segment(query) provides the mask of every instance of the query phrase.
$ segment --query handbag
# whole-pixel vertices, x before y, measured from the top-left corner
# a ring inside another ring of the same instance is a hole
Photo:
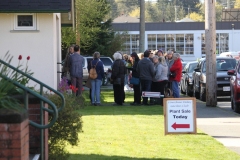
[[[114,85],[121,85],[121,78],[116,78],[113,82]]]
[[[85,86],[91,89],[91,80],[89,76],[85,84]]]
[[[130,80],[130,84],[137,85],[138,85],[140,81],[139,78],[132,77]]]

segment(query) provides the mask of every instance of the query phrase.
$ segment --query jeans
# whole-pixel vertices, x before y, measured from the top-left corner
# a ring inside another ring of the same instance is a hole
[[[179,82],[175,81],[172,81],[172,89],[174,98],[179,98],[180,96],[179,86]]]
[[[96,79],[92,80],[91,81],[91,97],[92,103],[99,103],[100,105],[100,90],[102,82],[102,80]]]
[[[76,77],[71,77],[71,81],[72,85],[73,89],[72,87],[73,94],[77,95],[75,96],[80,96],[82,93],[82,86],[83,88],[82,83],[82,78]]]
[[[151,89],[152,81],[150,80],[140,80],[141,82],[142,91],[151,91]],[[143,97],[143,104],[147,104],[148,100],[148,97]]]

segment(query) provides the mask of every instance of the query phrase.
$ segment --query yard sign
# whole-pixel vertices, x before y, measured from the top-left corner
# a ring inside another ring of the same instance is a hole
[[[194,98],[164,98],[164,113],[165,131],[165,135],[168,134],[173,134],[196,133],[196,99]]]

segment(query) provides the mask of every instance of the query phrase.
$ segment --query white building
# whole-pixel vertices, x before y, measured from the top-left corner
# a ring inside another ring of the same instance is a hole
[[[172,22],[168,22],[164,23],[160,22],[158,23],[145,23],[145,49],[150,49],[155,50],[160,48],[166,51],[172,49],[181,54],[182,59],[186,61],[193,61],[197,59],[205,56],[205,22],[184,22],[180,23]],[[240,22],[216,22],[216,50],[217,54],[228,51],[240,51],[240,44],[239,46],[240,38]],[[115,31],[127,31],[129,35],[126,37],[126,41],[124,45],[125,49],[123,51],[126,53],[139,52],[139,33],[140,23],[112,23],[112,26]]]
[[[19,1],[0,1],[0,57],[3,58],[7,51],[14,56],[11,64],[16,67],[19,63],[18,56],[22,55],[23,59],[21,61],[25,67],[27,60],[27,56],[30,56],[30,60],[28,62],[28,68],[35,74],[32,76],[53,88],[56,89],[58,84],[60,80],[60,74],[56,73],[61,70],[61,65],[56,64],[61,61],[61,13],[65,13],[70,14],[71,8],[71,0],[34,0],[36,1],[28,0],[23,0]]]

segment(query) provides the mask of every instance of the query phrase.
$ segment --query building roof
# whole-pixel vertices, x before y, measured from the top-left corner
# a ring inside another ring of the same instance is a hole
[[[160,22],[152,23],[148,22],[150,23],[145,23],[145,31],[162,31],[185,30],[205,30],[205,22],[186,22],[182,23],[172,22]],[[140,30],[139,26],[140,27],[139,23],[112,23],[112,26],[113,30],[118,31],[138,31]],[[216,22],[216,29],[219,30],[231,30],[233,29],[240,30],[240,22]]]
[[[71,0],[0,0],[0,13],[56,13],[69,12],[71,9]]]
[[[125,14],[122,15],[118,17],[113,20],[113,23],[139,23],[140,20],[138,18],[129,16],[130,15],[123,15]]]

